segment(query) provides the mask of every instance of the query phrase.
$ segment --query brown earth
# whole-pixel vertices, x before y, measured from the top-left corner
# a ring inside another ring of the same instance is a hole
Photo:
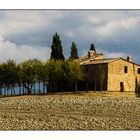
[[[98,93],[94,94],[90,93],[86,94],[82,95],[76,94],[77,95],[72,94],[66,95],[67,94],[56,95],[28,96],[8,97],[0,98],[0,129],[3,130],[140,130],[140,98],[136,98],[133,94],[129,95],[124,93],[123,94],[117,93],[119,94],[104,94]]]

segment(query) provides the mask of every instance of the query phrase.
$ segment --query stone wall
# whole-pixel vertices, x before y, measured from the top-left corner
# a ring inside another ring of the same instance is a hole
[[[121,59],[117,61],[115,61],[113,62],[108,64],[108,91],[120,91],[121,87],[120,83],[123,82],[124,87],[124,91],[135,91],[135,82],[137,76],[139,81],[140,77],[140,74],[138,74],[138,70],[136,69],[140,68],[140,66],[134,64]],[[125,73],[124,68],[125,67],[127,67],[128,71],[129,72]]]

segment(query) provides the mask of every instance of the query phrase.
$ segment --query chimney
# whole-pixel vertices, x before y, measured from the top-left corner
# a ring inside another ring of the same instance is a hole
[[[131,56],[127,56],[127,61],[132,62],[132,57]]]
[[[95,52],[94,50],[90,50],[88,53],[88,57],[90,58],[94,57],[96,53]]]
[[[88,53],[88,57],[91,58],[93,58],[96,54],[96,50],[94,44],[91,44],[90,49]]]

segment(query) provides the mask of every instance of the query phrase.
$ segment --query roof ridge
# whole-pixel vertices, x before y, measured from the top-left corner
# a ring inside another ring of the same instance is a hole
[[[105,58],[101,59],[93,59],[93,61],[104,60],[108,60],[117,59],[121,59],[119,58]],[[89,60],[90,60],[90,59],[89,58]]]
[[[134,62],[127,61],[127,60],[121,57],[119,58],[130,63],[140,66],[140,64],[138,64]]]
[[[89,64],[94,64],[107,63],[111,63],[111,62],[119,60],[121,58],[104,58],[102,59],[97,59],[93,60],[95,59],[91,60],[88,60],[88,63],[86,60],[84,64],[84,62],[80,64],[84,65]]]

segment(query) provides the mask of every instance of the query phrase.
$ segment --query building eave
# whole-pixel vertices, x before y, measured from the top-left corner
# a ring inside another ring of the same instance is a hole
[[[90,62],[86,62],[82,64],[79,65],[92,65],[103,64],[107,64],[112,63],[116,61],[121,60],[125,61],[134,65],[136,65],[140,67],[140,65],[133,62],[131,62],[121,57],[119,58],[110,58],[100,59],[94,60]],[[98,63],[93,63],[96,62]],[[88,61],[88,60],[87,59],[87,61]],[[97,62],[98,61],[100,62]],[[102,61],[102,62],[101,63],[101,61]]]

